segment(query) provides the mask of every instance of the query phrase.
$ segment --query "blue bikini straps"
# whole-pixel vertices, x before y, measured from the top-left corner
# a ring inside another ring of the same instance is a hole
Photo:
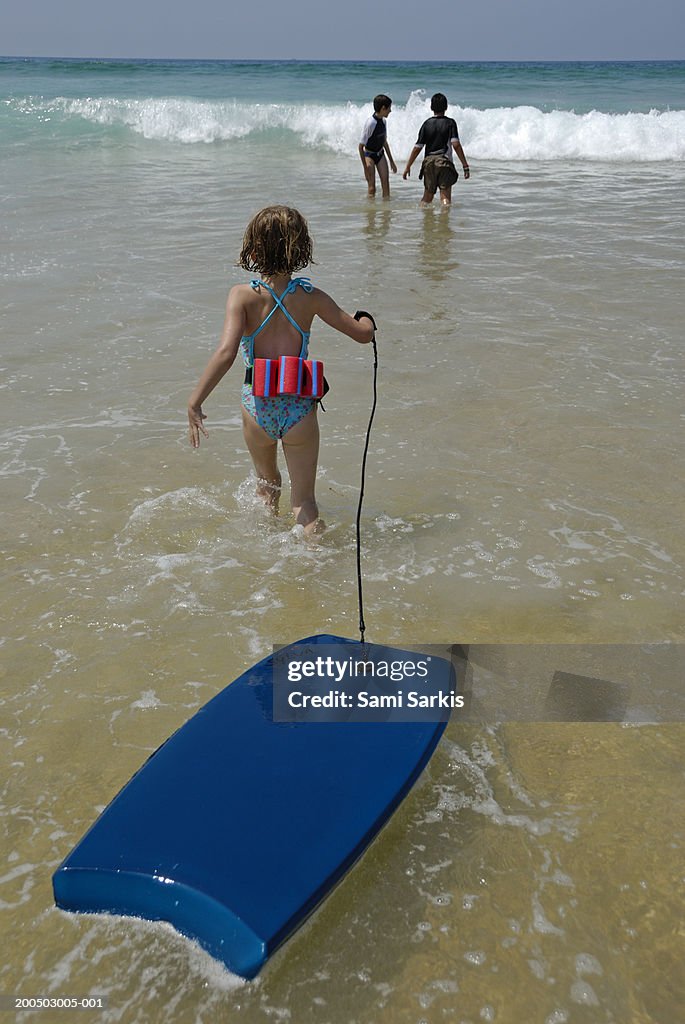
[[[293,278],[279,297],[267,283],[258,279],[253,279],[249,284],[255,291],[264,286],[274,300],[275,304],[259,326],[251,335],[245,336],[245,340],[249,342],[249,357],[250,365],[254,364],[254,341],[256,337],[269,322],[278,309],[282,311],[288,320],[298,331],[302,337],[302,344],[299,358],[306,358],[310,332],[305,332],[294,319],[286,308],[283,303],[284,298],[295,291],[298,286],[308,293],[313,292],[313,286],[308,278]]]

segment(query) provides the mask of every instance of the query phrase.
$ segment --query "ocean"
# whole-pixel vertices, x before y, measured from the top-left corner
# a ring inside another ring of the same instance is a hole
[[[314,1020],[319,1024],[432,1024],[439,1021],[672,1023],[685,997],[675,938],[682,916],[682,658],[685,551],[682,522],[683,338],[682,292],[685,226],[685,63],[374,63],[60,60],[0,58],[3,577],[0,694],[3,772],[0,913],[5,937],[0,992],[21,997],[104,996],[109,1008],[91,1017],[108,1023]],[[391,644],[467,644],[488,682],[479,719],[454,719],[422,780],[353,872],[253,983],[243,984],[162,924],[63,914],[52,906],[51,874],[96,816],[153,750],[214,694],[277,644],[318,631],[357,636],[355,525],[363,445],[372,397],[372,353],[315,323],[311,351],[325,362],[331,388],[324,413],[317,497],[329,529],[318,546],[302,541],[286,511],[274,520],[258,505],[240,425],[240,373],[234,369],[204,405],[210,437],[196,453],[187,442],[186,400],[219,337],[228,287],[247,278],[236,264],[244,227],[254,211],[274,202],[297,206],[308,218],[315,245],[310,276],[346,309],[370,309],[378,321],[378,405],[368,457],[362,543],[367,639]],[[434,91],[446,93],[472,173],[454,187],[452,209],[419,209],[418,164],[406,183],[400,175]],[[555,669],[632,686],[622,722],[545,721],[543,702]],[[387,135],[398,166],[389,201],[368,200],[356,143],[376,92],[393,97]],[[17,1020],[65,1020],[64,1011],[19,1012]],[[503,665],[515,664],[520,685],[512,697]]]

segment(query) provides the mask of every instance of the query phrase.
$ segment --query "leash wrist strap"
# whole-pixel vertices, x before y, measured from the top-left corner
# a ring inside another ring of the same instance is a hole
[[[371,314],[366,311],[362,310],[355,311],[355,313],[353,318],[358,321],[363,317],[368,318],[372,323],[375,332],[377,330],[377,326],[374,318]]]

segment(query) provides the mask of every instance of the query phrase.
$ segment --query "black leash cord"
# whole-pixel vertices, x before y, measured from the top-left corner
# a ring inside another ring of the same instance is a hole
[[[365,639],[365,627],[363,611],[363,599],[361,557],[361,517],[365,483],[366,462],[370,439],[371,429],[375,413],[377,401],[377,379],[378,357],[375,332],[372,341],[374,354],[373,377],[373,401],[367,429],[361,468],[361,481],[356,523],[356,540],[359,622],[359,627],[362,644]]]

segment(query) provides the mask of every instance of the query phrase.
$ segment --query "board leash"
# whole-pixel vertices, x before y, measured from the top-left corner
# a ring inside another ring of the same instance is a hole
[[[374,325],[374,334],[372,341],[374,354],[373,373],[373,401],[367,428],[361,467],[361,479],[356,522],[356,551],[359,621],[360,640],[364,645],[366,628],[364,619],[363,604],[363,586],[361,562],[361,517],[365,486],[366,461],[369,447],[371,430],[377,403],[377,385],[378,355],[375,335],[376,323],[372,316],[364,311],[358,311],[355,315],[355,319],[359,320],[362,316],[368,317]]]

